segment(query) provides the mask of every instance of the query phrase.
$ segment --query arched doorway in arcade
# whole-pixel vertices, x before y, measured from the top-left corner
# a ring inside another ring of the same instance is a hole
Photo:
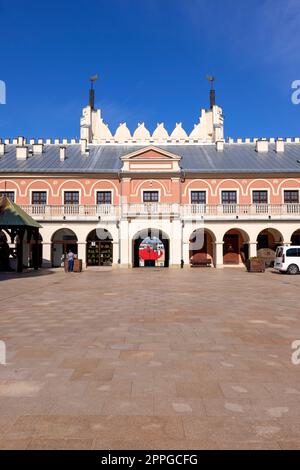
[[[97,228],[89,233],[87,237],[87,246],[86,244],[87,254],[86,258],[87,262],[87,266],[111,266],[113,262],[113,239],[109,231],[105,229],[101,228]]]
[[[72,230],[65,228],[56,231],[52,237],[52,250],[51,248],[52,266],[55,267],[59,267],[63,266],[64,260],[64,256],[70,249],[74,254],[78,254],[78,249],[77,244],[78,240],[76,234]]]
[[[264,260],[266,267],[269,267],[274,265],[276,249],[278,246],[282,245],[283,241],[283,237],[281,233],[276,229],[272,228],[268,228],[263,230],[258,234],[257,239],[257,256]]]
[[[133,239],[133,267],[169,267],[169,237],[161,230],[149,228],[141,231],[136,234]]]
[[[248,241],[249,243],[249,237],[247,233],[243,230],[239,229],[231,229],[224,234],[223,241],[223,265],[238,265],[242,263],[245,263],[248,258],[249,248]]]
[[[190,264],[196,264],[202,260],[207,260],[213,263],[214,261],[214,244],[216,240],[214,234],[210,230],[206,229],[196,229],[191,235],[189,241],[189,256]]]
[[[291,245],[298,245],[299,247],[300,243],[300,229],[297,230],[292,234],[291,239]]]

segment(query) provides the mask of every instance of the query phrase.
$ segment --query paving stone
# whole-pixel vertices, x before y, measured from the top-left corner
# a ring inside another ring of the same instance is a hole
[[[7,365],[0,365],[0,449],[290,449],[298,449],[300,440],[300,403],[299,368],[291,363],[292,342],[300,338],[300,325],[298,296],[300,277],[279,276],[270,270],[262,275],[250,274],[241,269],[226,268],[222,270],[205,269],[185,270],[107,270],[104,277],[101,271],[88,270],[78,275],[67,275],[60,270],[47,270],[15,277],[0,274],[0,339],[7,343]]]

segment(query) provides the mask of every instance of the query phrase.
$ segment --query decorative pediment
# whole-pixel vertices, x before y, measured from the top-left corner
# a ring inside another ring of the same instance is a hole
[[[123,171],[146,172],[179,172],[180,168],[179,163],[182,157],[155,146],[149,146],[144,148],[137,150],[129,154],[122,156],[121,159],[123,162]]]

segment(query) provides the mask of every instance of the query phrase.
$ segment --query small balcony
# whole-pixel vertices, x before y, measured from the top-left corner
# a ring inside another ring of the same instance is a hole
[[[291,220],[300,218],[300,204],[219,204],[215,205],[203,204],[187,204],[187,205],[156,203],[144,203],[140,204],[134,204],[112,205],[108,204],[98,205],[25,205],[21,206],[23,210],[38,221],[103,221],[115,221],[121,218],[136,218],[147,219],[151,217],[156,218],[179,218],[183,220],[232,220],[236,219],[245,220],[263,220],[274,219]]]

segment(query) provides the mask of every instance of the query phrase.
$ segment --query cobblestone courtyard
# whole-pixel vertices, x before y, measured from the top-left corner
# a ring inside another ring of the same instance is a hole
[[[0,275],[0,337],[7,345],[7,365],[0,365],[0,448],[51,449],[155,449],[300,448],[300,367],[291,363],[291,343],[300,337],[299,286],[300,276],[284,276],[271,271],[261,274],[248,274],[242,269],[227,268],[222,270],[200,268],[187,270],[89,270],[79,274],[66,274],[61,271],[42,271],[35,275],[25,274],[19,278]]]

